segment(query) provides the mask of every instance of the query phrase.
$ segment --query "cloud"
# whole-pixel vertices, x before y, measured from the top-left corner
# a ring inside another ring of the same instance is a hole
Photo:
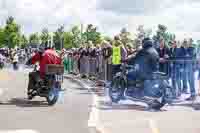
[[[165,24],[169,30],[181,35],[183,32],[186,37],[185,32],[191,35],[194,33],[197,38],[200,31],[199,24],[197,20],[200,16],[200,2],[197,0],[162,0],[162,2],[159,0],[123,0],[125,1],[117,0],[0,0],[0,26],[4,22],[8,16],[14,16],[19,24],[21,25],[22,31],[26,33],[37,32],[41,31],[43,27],[47,27],[51,31],[55,31],[59,26],[64,24],[66,29],[70,29],[72,25],[81,23],[85,24],[92,23],[98,26],[100,31],[104,33],[109,35],[116,34],[123,27],[127,27],[129,31],[134,32],[137,26],[141,24],[146,25],[144,27],[156,29],[158,23]]]

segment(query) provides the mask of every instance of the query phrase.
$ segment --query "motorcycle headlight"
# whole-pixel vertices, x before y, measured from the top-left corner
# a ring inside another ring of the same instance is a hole
[[[155,88],[159,88],[159,84],[155,84],[153,87]]]

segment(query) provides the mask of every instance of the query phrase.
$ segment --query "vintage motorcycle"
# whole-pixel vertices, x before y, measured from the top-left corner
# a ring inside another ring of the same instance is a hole
[[[59,95],[61,91],[64,91],[64,89],[62,89],[63,78],[64,70],[64,66],[62,65],[58,65],[51,64],[47,65],[46,70],[45,78],[43,79],[44,80],[40,79],[36,82],[34,90],[31,93],[31,95],[29,95],[29,100],[33,99],[36,96],[38,96],[46,98],[48,105],[52,106],[53,105],[58,101],[60,95]],[[37,71],[37,66],[35,66],[34,71]]]
[[[158,110],[162,108],[166,103],[171,103],[172,101],[172,88],[169,84],[168,80],[168,76],[164,73],[158,72],[158,63],[159,57],[157,51],[152,47],[147,47],[140,51],[128,61],[123,61],[122,65],[121,66],[121,71],[115,74],[110,85],[107,85],[107,86],[109,90],[109,95],[111,100],[116,103],[125,98],[125,99],[129,99],[134,101],[146,103],[147,104],[149,108]]]

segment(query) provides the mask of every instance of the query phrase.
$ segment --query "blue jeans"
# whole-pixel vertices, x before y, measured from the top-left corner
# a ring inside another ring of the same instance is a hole
[[[184,70],[181,74],[182,84],[183,82],[182,91],[185,92],[186,92],[188,88],[187,81],[188,83],[187,72],[187,67],[184,67]]]
[[[196,93],[195,89],[195,85],[194,81],[195,83],[194,75],[193,64],[192,63],[188,63],[187,65],[186,63],[186,73],[185,71],[187,80],[188,81],[191,94],[193,97]]]
[[[181,76],[182,68],[180,64],[175,64],[175,75],[173,76],[176,76],[172,79],[174,79],[174,83],[172,84],[174,84],[173,87],[174,85],[176,92],[177,90],[179,94],[181,91]]]
[[[177,84],[176,80],[177,82],[176,77],[177,73],[176,72],[176,68],[175,63],[170,63],[170,76],[172,80],[172,87],[173,85],[172,93],[175,98],[176,96],[177,85],[176,82]]]

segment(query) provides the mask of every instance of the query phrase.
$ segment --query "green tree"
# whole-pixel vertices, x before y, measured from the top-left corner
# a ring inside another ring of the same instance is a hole
[[[54,32],[53,41],[54,39],[55,48],[57,49],[61,49],[65,46],[63,46],[64,42],[63,44],[64,40],[64,26],[60,26],[57,30],[58,31]]]
[[[86,31],[83,33],[83,38],[86,39],[86,42],[91,41],[95,44],[101,43],[102,39],[101,37],[101,33],[97,31],[97,27],[92,25],[93,24],[89,24],[87,27]]]
[[[4,32],[6,37],[5,39],[6,45],[10,48],[14,48],[14,47],[19,45],[20,39],[20,27],[15,21],[13,17],[8,17],[7,21],[6,19],[6,24]]]
[[[73,34],[70,32],[64,32],[64,47],[67,48],[73,48],[73,40],[72,42],[73,38]]]
[[[44,43],[45,45],[49,43],[48,42],[50,39],[50,35],[47,28],[44,28],[42,31],[41,36],[40,34],[40,39],[43,45]]]
[[[120,34],[119,35],[123,44],[126,45],[132,43],[133,43],[133,41],[131,37],[131,34],[132,33],[128,32],[126,28],[122,28]]]
[[[22,35],[20,40],[20,44],[22,45],[19,45],[23,48],[26,48],[24,47],[28,44],[28,40],[25,35]]]
[[[4,47],[6,43],[5,38],[6,37],[4,31],[4,29],[0,27],[0,47]]]
[[[107,41],[111,43],[113,40],[112,38],[108,36],[104,36],[103,39],[103,40]]]
[[[81,38],[82,40],[81,36],[81,32],[78,26],[74,26],[71,30],[72,38],[73,36],[72,41],[72,46],[77,48],[78,47],[79,47],[82,42]]]
[[[29,43],[34,44],[39,44],[40,43],[40,39],[38,33],[32,33],[29,37]]]

